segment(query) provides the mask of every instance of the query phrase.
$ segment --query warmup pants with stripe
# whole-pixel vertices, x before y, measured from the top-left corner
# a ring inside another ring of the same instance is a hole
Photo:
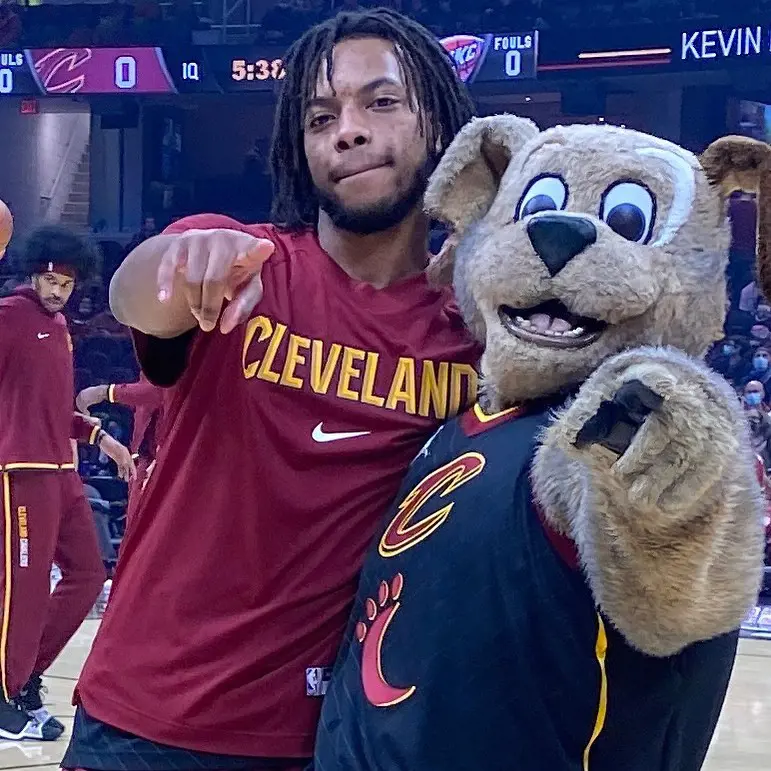
[[[93,606],[103,586],[106,573],[101,558],[91,509],[85,497],[81,480],[75,471],[24,470],[2,472],[2,565],[0,569],[0,672],[5,699],[16,697],[32,675],[40,675],[50,666],[79,627]],[[50,593],[50,571],[53,562],[60,566],[62,577],[53,594]]]

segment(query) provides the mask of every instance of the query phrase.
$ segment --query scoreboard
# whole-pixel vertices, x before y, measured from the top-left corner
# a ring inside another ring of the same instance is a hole
[[[238,93],[271,90],[285,78],[283,49],[267,46],[215,46],[180,48],[144,47],[79,48],[69,47],[0,51],[0,95],[28,96],[49,95],[216,93]],[[464,82],[503,82],[537,77],[538,33],[531,32],[476,35],[456,35],[440,41],[448,52],[459,76]]]

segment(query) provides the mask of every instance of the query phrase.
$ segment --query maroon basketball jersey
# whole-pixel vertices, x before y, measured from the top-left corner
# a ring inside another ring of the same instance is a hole
[[[299,757],[311,755],[324,681],[342,638],[365,551],[411,460],[439,424],[475,399],[477,351],[448,293],[431,288],[422,274],[381,290],[351,279],[321,248],[314,231],[288,234],[267,226],[245,226],[223,217],[203,216],[176,223],[174,233],[193,228],[231,228],[271,239],[277,250],[263,268],[265,295],[249,320],[229,335],[191,333],[183,372],[166,402],[165,439],[122,546],[112,598],[79,685],[79,696],[88,713],[101,721],[153,741],[200,751],[260,757]],[[161,370],[176,357],[157,356],[159,342],[137,337],[137,348],[150,380],[175,380]]]

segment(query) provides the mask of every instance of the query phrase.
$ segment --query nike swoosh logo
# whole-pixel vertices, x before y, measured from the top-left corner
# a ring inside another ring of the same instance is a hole
[[[44,339],[50,337],[50,334],[48,333],[38,333],[37,335],[38,339]]]
[[[328,443],[365,436],[372,433],[368,431],[350,432],[325,432],[323,428],[323,423],[319,423],[314,429],[312,433],[312,439],[318,443]]]

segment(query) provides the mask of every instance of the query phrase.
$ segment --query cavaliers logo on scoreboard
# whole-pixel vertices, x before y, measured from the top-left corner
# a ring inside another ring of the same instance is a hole
[[[480,36],[461,34],[441,39],[440,42],[450,56],[458,76],[464,83],[501,81],[536,77],[537,61],[538,33],[534,32],[525,34],[487,34]]]

